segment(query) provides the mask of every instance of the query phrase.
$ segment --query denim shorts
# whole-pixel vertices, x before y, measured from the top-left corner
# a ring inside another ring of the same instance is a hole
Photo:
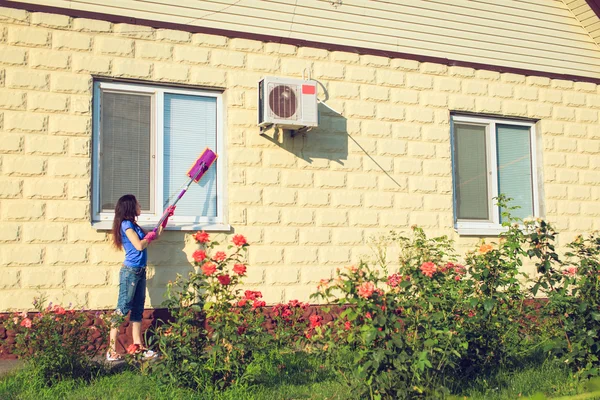
[[[117,303],[116,313],[124,316],[131,311],[130,322],[140,322],[142,319],[142,315],[144,308],[146,289],[146,267],[139,268],[133,267],[123,266],[120,271],[119,277],[120,281],[119,288],[118,305]]]

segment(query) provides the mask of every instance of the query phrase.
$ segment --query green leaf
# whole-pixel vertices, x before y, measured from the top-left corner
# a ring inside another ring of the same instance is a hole
[[[487,312],[491,311],[494,306],[495,302],[493,299],[486,299],[484,302],[484,310]]]

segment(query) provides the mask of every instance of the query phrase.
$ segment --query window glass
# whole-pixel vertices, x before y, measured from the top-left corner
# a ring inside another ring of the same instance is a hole
[[[164,179],[163,184],[164,206],[168,205],[170,196],[172,201],[179,193],[182,187],[189,179],[186,175],[193,163],[207,146],[217,153],[217,103],[215,97],[207,97],[172,94],[166,93],[164,99]],[[177,215],[217,217],[217,189],[216,162],[210,169],[203,177],[198,184],[192,184],[186,194],[177,204]]]
[[[456,207],[458,219],[465,219],[486,220],[490,219],[489,212],[489,207],[486,150],[486,127],[466,124],[454,124],[455,170],[455,185]]]
[[[100,153],[99,161],[100,167],[100,207],[102,211],[114,211],[115,204],[122,195],[130,193],[135,195],[143,211],[153,212],[152,196],[151,151],[152,140],[151,135],[151,108],[152,96],[144,95],[103,91],[101,104]]]
[[[511,206],[519,206],[520,208],[511,211],[511,215],[522,219],[533,215],[533,197],[531,159],[531,147],[530,128],[525,126],[505,125],[497,124],[496,129],[497,145],[498,193],[503,194],[512,199],[510,203]],[[500,218],[502,223],[502,210],[500,210]]]

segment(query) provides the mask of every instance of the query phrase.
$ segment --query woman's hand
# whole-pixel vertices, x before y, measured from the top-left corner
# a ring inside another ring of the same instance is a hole
[[[154,240],[158,237],[157,236],[156,232],[152,231],[148,233],[147,233],[144,238],[143,240],[144,240],[149,244]]]

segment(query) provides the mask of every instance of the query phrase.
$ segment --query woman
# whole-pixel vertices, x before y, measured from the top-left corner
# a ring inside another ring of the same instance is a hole
[[[114,247],[125,250],[125,259],[119,275],[119,292],[118,301],[110,332],[110,342],[106,357],[108,361],[117,361],[123,359],[116,351],[116,343],[120,322],[130,312],[130,321],[132,325],[132,334],[135,353],[142,352],[144,358],[155,358],[156,353],[145,348],[142,340],[141,323],[145,300],[146,288],[146,276],[147,254],[146,249],[151,242],[159,237],[167,223],[168,218],[162,223],[158,230],[158,234],[154,232],[145,233],[143,229],[137,224],[136,219],[141,214],[141,208],[134,195],[128,194],[121,197],[118,201],[115,208],[115,216],[112,230]],[[170,207],[168,216],[172,215],[175,207]]]

